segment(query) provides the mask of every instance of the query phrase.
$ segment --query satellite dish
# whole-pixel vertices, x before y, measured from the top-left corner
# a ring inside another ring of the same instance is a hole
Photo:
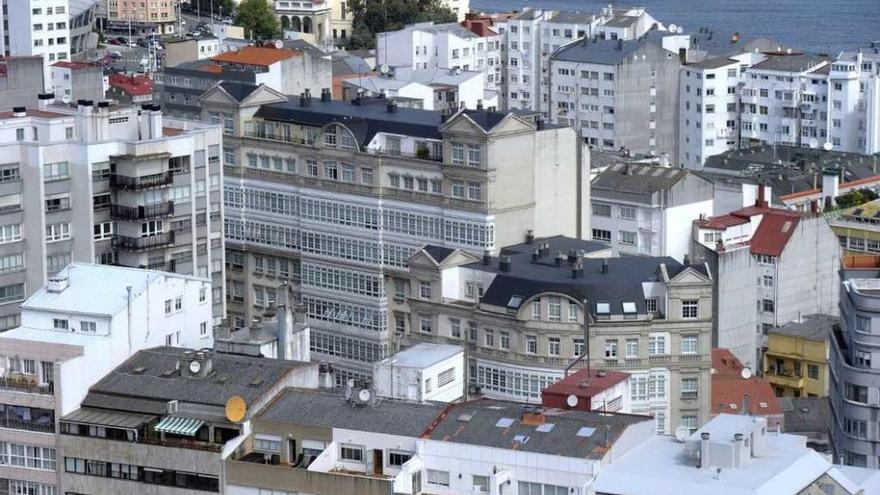
[[[197,361],[193,360],[194,361],[191,361],[189,365],[189,369],[191,373],[196,374],[201,370],[201,363]]]
[[[62,96],[62,102],[65,104],[69,104],[71,101],[71,99],[69,95],[66,95]]]
[[[826,151],[830,151],[833,149],[833,145],[830,141],[826,141],[823,145],[823,149]]]
[[[675,437],[677,441],[684,443],[690,435],[690,430],[687,426],[681,425],[675,429]]]
[[[227,420],[234,423],[238,423],[244,419],[247,411],[247,406],[245,400],[239,396],[232,396],[227,401],[225,407],[225,415]]]
[[[677,28],[679,27],[675,24],[670,24],[668,28],[669,32],[674,34],[677,33]]]
[[[360,401],[364,402],[368,402],[371,398],[371,391],[367,389],[363,389],[358,392],[358,397]]]
[[[813,149],[814,149],[818,148],[818,140],[815,138],[811,138],[808,143],[809,147]]]
[[[380,67],[380,73],[384,75],[386,75],[390,73],[390,68],[388,65],[384,64],[383,63]]]
[[[753,374],[752,370],[748,367],[744,367],[741,371],[741,377],[746,380],[747,380],[751,378]]]
[[[678,34],[682,34],[684,30],[682,26],[678,26],[677,28],[677,32]]]
[[[283,41],[281,40],[276,40],[274,43],[274,47],[277,49],[282,49],[283,47]]]
[[[579,400],[577,396],[573,394],[570,394],[566,399],[566,405],[571,408],[575,408],[578,404]]]

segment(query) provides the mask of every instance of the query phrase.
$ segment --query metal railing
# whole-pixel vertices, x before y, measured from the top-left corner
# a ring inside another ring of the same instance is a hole
[[[140,220],[153,218],[170,216],[174,214],[174,201],[166,201],[161,203],[149,205],[141,205],[133,207],[115,204],[111,204],[111,218],[125,220]]]
[[[26,380],[22,380],[6,377],[0,377],[0,389],[18,392],[39,394],[46,395],[54,395],[54,384],[52,383],[41,385],[31,381]]]
[[[170,171],[161,173],[135,177],[113,174],[110,177],[110,186],[126,190],[135,191],[170,185],[173,180],[173,175]]]
[[[134,237],[118,235],[113,236],[112,245],[114,249],[120,249],[130,251],[140,251],[160,248],[169,246],[174,244],[174,231],[141,237]]]
[[[0,428],[6,428],[48,433],[54,433],[55,431],[54,422],[48,423],[40,423],[7,418],[0,418]]]

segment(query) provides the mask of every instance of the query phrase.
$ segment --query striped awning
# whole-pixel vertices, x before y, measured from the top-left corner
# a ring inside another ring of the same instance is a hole
[[[156,425],[155,430],[161,432],[184,436],[194,436],[200,427],[204,424],[203,420],[192,418],[187,418],[170,416],[166,416]]]

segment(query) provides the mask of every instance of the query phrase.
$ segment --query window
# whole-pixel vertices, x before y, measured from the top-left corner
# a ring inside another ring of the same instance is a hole
[[[764,312],[769,312],[771,313],[775,311],[775,304],[773,300],[769,299],[763,299],[761,302],[761,310]]]
[[[625,358],[630,359],[635,359],[639,357],[639,340],[636,338],[626,339],[625,346],[626,344],[625,353]]]
[[[650,335],[649,338],[649,342],[648,355],[667,355],[666,344],[666,335]]]
[[[855,437],[863,439],[867,437],[867,422],[863,420],[859,420],[850,418],[844,418],[844,429],[846,433]]]
[[[54,163],[47,163],[43,165],[43,176],[44,180],[48,181],[65,179],[69,177],[69,167],[68,162],[58,162]]]
[[[533,335],[528,335],[524,338],[526,338],[526,353],[533,354],[537,354],[537,337]]]
[[[92,334],[96,333],[96,322],[92,321],[80,321],[80,331],[83,333],[87,333]]]
[[[762,287],[768,288],[772,288],[774,285],[774,277],[771,275],[763,275],[761,279],[761,283]]]
[[[280,438],[266,435],[256,435],[254,441],[254,449],[261,452],[280,453],[282,448],[282,442]]]
[[[494,330],[490,329],[485,329],[484,332],[484,342],[486,347],[494,347],[495,340],[494,339]]]
[[[93,236],[94,240],[101,240],[112,239],[114,232],[114,222],[102,222],[93,226]]]
[[[611,217],[611,206],[606,204],[596,203],[592,203],[592,211],[593,215],[605,217]]]
[[[46,242],[52,242],[69,239],[71,238],[70,229],[70,223],[66,222],[61,223],[46,225]]]
[[[68,330],[68,321],[69,320],[65,319],[54,318],[53,321],[53,328],[57,330]]]
[[[637,243],[637,235],[635,232],[619,231],[619,240],[620,244],[624,245],[635,246]]]
[[[450,336],[454,338],[461,338],[461,320],[456,318],[449,318],[450,328]]]
[[[618,356],[618,340],[606,340],[605,345],[605,359],[609,359],[616,360]]]
[[[658,312],[657,305],[657,299],[655,298],[649,298],[645,300],[646,307],[646,311],[649,313],[656,313]]]
[[[568,310],[569,316],[568,315],[569,322],[576,322],[578,318],[578,306],[573,303],[574,302],[569,302],[568,306]]]
[[[24,268],[24,259],[23,254],[12,254],[0,257],[0,273],[6,273],[20,270]]]
[[[560,342],[560,338],[556,337],[549,337],[548,340],[548,354],[552,356],[560,356],[560,348],[561,344]]]
[[[452,143],[452,147],[451,160],[453,165],[464,165],[465,160],[464,153],[464,143]]]
[[[682,300],[681,315],[682,319],[694,319],[698,318],[698,300]]]
[[[601,241],[606,242],[611,242],[611,232],[607,230],[596,229],[592,229],[592,236],[593,240]]]
[[[22,300],[24,297],[24,284],[22,283],[4,286],[0,286],[0,303],[6,303],[14,301]]]
[[[342,444],[340,451],[340,457],[342,460],[361,463],[364,462],[363,448],[359,446],[350,445]]]
[[[443,371],[438,374],[437,380],[437,384],[438,388],[449,384],[454,381],[455,370],[454,368],[450,368]]]
[[[695,399],[698,394],[698,381],[696,377],[683,377],[681,380],[681,399]]]
[[[481,149],[480,145],[474,144],[467,144],[467,165],[471,167],[480,167],[481,163]]]
[[[845,395],[846,399],[854,402],[866,404],[868,392],[867,391],[867,387],[845,383]]]
[[[685,354],[692,355],[698,353],[698,335],[683,335],[681,342],[681,354]]]
[[[548,299],[548,317],[549,321],[561,321],[561,298],[558,296],[549,296]]]
[[[474,182],[468,182],[468,200],[481,200],[481,184]]]
[[[423,299],[431,299],[432,294],[431,289],[431,281],[420,281],[420,297]]]
[[[71,263],[71,252],[65,252],[63,253],[57,253],[46,256],[46,266],[48,274],[55,274]]]
[[[627,220],[635,220],[637,215],[637,211],[635,207],[621,206],[619,209],[619,218]]]
[[[420,331],[423,333],[432,333],[432,321],[430,317],[421,316],[420,319]]]
[[[426,480],[427,484],[429,484],[448,487],[450,485],[449,478],[449,472],[429,469],[426,472]]]
[[[681,418],[681,425],[689,429],[692,434],[697,428],[697,417],[693,415],[683,415]]]
[[[401,466],[405,463],[411,459],[413,454],[409,452],[397,451],[389,451],[389,466]]]
[[[489,493],[489,477],[485,476],[473,475],[472,477],[473,493]]]
[[[862,367],[871,368],[872,354],[866,351],[856,349],[854,352],[854,361],[857,366]],[[808,378],[818,379],[818,366],[808,364]],[[813,372],[811,367],[815,367],[815,373],[816,377],[812,376]]]

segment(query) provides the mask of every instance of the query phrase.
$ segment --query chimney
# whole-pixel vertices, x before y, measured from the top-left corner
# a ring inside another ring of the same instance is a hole
[[[20,106],[15,106],[17,107],[13,107],[13,116],[16,117],[24,117],[28,114],[26,112],[26,107]]]
[[[616,48],[618,51],[622,51],[623,47],[623,41],[622,39],[618,39]]]
[[[511,264],[510,257],[506,255],[499,257],[499,270],[502,272],[509,272],[511,267]]]
[[[540,258],[541,254],[540,248],[537,248],[533,250],[532,255],[532,261],[536,261]]]
[[[150,134],[151,139],[160,139],[163,135],[163,116],[161,110],[161,106],[157,104],[152,104],[148,115]]]
[[[822,197],[826,204],[835,205],[835,199],[839,194],[839,184],[840,180],[837,168],[831,167],[827,168],[823,169],[821,197]]]
[[[331,92],[330,88],[322,88],[321,99],[322,102],[330,102],[332,99]]]
[[[575,249],[570,249],[568,252],[567,260],[569,264],[574,264],[578,261],[579,257],[579,252]]]
[[[582,264],[579,260],[574,266],[572,270],[572,278],[575,279],[582,278],[583,276],[583,266]]]
[[[521,419],[522,425],[537,426],[545,423],[545,416],[542,407],[526,407],[523,412]]]
[[[765,196],[765,185],[761,182],[758,186],[758,197],[755,206],[760,208],[767,207],[767,204]]]
[[[311,95],[310,90],[309,88],[305,88],[304,91],[305,96],[307,100],[309,100],[311,99]]]
[[[609,265],[607,258],[603,258],[601,270],[601,273],[605,274],[609,273],[610,270]]]
[[[278,341],[277,346],[277,358],[280,360],[290,359],[289,353],[290,349],[289,337],[293,332],[293,326],[295,319],[289,300],[287,286],[286,284],[282,284],[276,291],[276,307],[277,337]]]
[[[701,432],[700,451],[700,469],[710,469],[709,448],[710,432]]]
[[[482,110],[483,108],[483,100],[478,98],[476,108],[478,110]]]
[[[300,94],[300,105],[301,107],[305,107],[309,105],[309,99],[307,99],[305,91]]]
[[[534,242],[535,238],[533,230],[529,229],[526,234],[525,239],[526,244],[530,245]]]
[[[743,463],[744,437],[743,433],[735,433],[734,436],[733,463],[733,467],[734,469],[742,467]],[[743,414],[748,414],[748,411],[743,411]]]
[[[559,250],[556,254],[555,259],[555,266],[560,267],[561,267],[563,262],[566,258],[564,254],[560,251]]]
[[[810,212],[814,214],[818,214],[818,200],[811,200],[810,203]]]
[[[683,261],[683,265],[685,266],[689,266],[690,264],[690,258],[688,254],[684,254]]]
[[[47,110],[50,106],[54,104],[54,93],[42,93],[38,95],[38,105],[40,110]]]
[[[489,266],[491,263],[491,253],[489,250],[485,250],[483,256],[482,260],[484,266]]]
[[[390,100],[386,106],[387,113],[396,113],[397,109],[397,104],[396,102],[392,100],[391,102]]]

